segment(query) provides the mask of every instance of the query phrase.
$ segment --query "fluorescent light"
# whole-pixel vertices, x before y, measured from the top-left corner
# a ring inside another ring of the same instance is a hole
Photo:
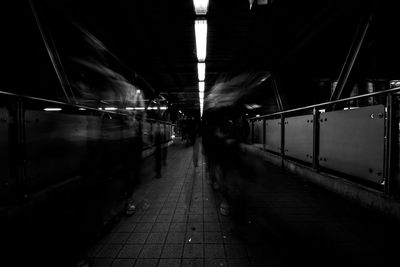
[[[208,0],[193,0],[194,7],[195,9],[195,13],[198,15],[205,15],[207,13],[208,7]]]
[[[146,108],[142,107],[136,107],[133,109],[138,110],[144,110]]]
[[[198,80],[200,81],[204,81],[205,79],[205,63],[198,63]]]
[[[260,117],[259,113],[258,115],[257,113],[256,117]]]
[[[60,111],[63,109],[59,108],[44,108],[44,111]]]
[[[84,108],[79,108],[79,110],[83,111],[87,109]]]
[[[199,92],[204,92],[205,86],[205,85],[204,81],[200,82],[199,83]]]
[[[248,109],[254,109],[262,107],[260,106],[262,105],[254,104],[247,104],[244,106]]]
[[[165,106],[161,106],[160,108],[156,107],[148,107],[148,110],[158,110],[158,109],[162,110],[166,110],[169,108]]]
[[[117,108],[115,107],[105,107],[104,109],[108,111],[109,111],[112,110],[110,111],[117,110]]]
[[[131,107],[126,107],[126,110],[133,110],[135,108]]]
[[[141,93],[141,91],[142,90],[138,89],[136,91],[137,94]]]
[[[195,24],[196,48],[197,56],[199,62],[204,62],[206,58],[206,54],[207,36],[207,20],[197,20],[196,19]]]

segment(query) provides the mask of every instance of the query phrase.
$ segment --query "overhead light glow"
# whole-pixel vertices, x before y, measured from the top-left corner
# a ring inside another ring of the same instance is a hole
[[[44,108],[44,111],[60,111],[63,109],[59,108]]]
[[[207,36],[207,20],[196,20],[195,23],[195,27],[196,47],[197,57],[199,62],[204,62],[206,58],[206,54]]]
[[[126,110],[133,110],[135,108],[131,107],[126,107]]]
[[[244,106],[248,109],[254,109],[262,107],[260,106],[262,105],[254,104],[247,104]]]
[[[198,15],[205,15],[207,13],[208,7],[208,0],[193,0],[194,7],[195,9],[195,13]]]
[[[113,111],[118,109],[115,107],[105,107],[104,109],[108,111]]]
[[[79,110],[83,111],[87,109],[84,108],[79,108]]]
[[[200,82],[205,80],[205,63],[198,63],[198,79]]]
[[[199,83],[199,92],[204,92],[205,86],[205,85],[204,81],[200,82]]]
[[[165,106],[160,106],[162,107],[157,108],[159,107],[148,107],[148,110],[158,110],[158,109],[162,110],[166,110],[169,108]]]

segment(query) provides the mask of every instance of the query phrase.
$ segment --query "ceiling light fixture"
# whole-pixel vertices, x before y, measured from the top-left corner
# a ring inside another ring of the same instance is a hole
[[[199,62],[204,62],[206,58],[206,54],[207,36],[207,20],[196,20],[195,23],[195,29],[196,47],[197,57]]]
[[[206,67],[204,62],[202,63],[198,63],[198,79],[200,82],[205,80],[205,67]]]
[[[44,111],[60,111],[63,109],[59,108],[44,108]]]
[[[199,92],[204,92],[205,88],[205,82],[204,81],[200,81],[199,84]]]
[[[205,15],[207,13],[208,9],[208,0],[193,0],[194,7],[195,9],[195,13],[198,15]]]

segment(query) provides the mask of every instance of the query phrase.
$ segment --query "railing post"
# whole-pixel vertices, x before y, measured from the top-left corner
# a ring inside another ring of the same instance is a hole
[[[285,150],[285,118],[284,114],[281,114],[281,155],[282,163],[282,167],[284,167]]]
[[[313,111],[313,141],[312,168],[316,171],[318,171],[319,167],[318,156],[319,158],[319,111],[314,106]]]
[[[262,120],[263,124],[262,122],[262,132],[263,136],[262,137],[263,147],[263,151],[267,150],[266,149],[266,133],[267,135],[266,130],[266,120],[264,117]]]
[[[15,102],[12,107],[11,113],[12,119],[11,133],[10,139],[12,146],[11,150],[12,156],[12,174],[16,179],[17,183],[19,187],[24,189],[27,184],[25,172],[26,155],[25,150],[25,119],[24,104],[23,99],[17,98]],[[24,194],[23,190],[20,192]]]
[[[384,172],[384,191],[386,195],[391,195],[399,193],[398,168],[398,142],[399,134],[397,113],[396,96],[395,98],[391,92],[387,96],[386,102],[385,138],[385,149]]]

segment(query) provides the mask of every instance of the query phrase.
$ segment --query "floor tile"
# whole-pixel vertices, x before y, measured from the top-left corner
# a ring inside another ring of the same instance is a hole
[[[204,265],[204,260],[202,259],[182,259],[182,265],[180,266],[185,267],[203,267]]]
[[[221,244],[205,244],[204,247],[205,254],[205,258],[213,258],[218,259],[225,258],[224,246]]]
[[[137,258],[142,248],[142,245],[125,245],[121,250],[118,255],[118,258]]]
[[[132,233],[128,239],[126,243],[128,244],[132,243],[137,244],[143,244],[145,243],[149,233]]]
[[[167,236],[166,243],[184,243],[186,233],[184,232],[169,232]]]
[[[135,263],[135,259],[115,259],[112,264],[111,267],[133,267]]]
[[[161,257],[162,258],[182,258],[183,246],[182,244],[176,245],[178,244],[166,244],[163,249],[163,251]]]
[[[160,259],[158,266],[159,267],[180,267],[181,263],[181,259]]]
[[[155,245],[151,244],[153,245],[144,245],[142,250],[139,256],[139,258],[151,258],[156,259],[160,258],[160,257],[162,250],[163,245]]]
[[[203,244],[186,244],[185,243],[184,248],[183,258],[202,258],[204,257],[203,248]]]

